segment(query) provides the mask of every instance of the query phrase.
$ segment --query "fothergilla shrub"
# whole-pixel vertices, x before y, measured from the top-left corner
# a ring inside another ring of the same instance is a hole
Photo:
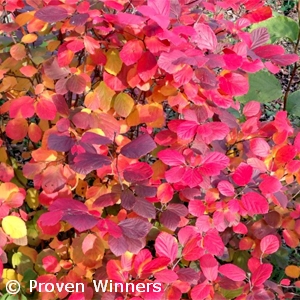
[[[291,259],[300,239],[300,206],[297,202],[300,179],[300,135],[291,125],[285,111],[279,111],[271,121],[264,121],[259,90],[252,92],[255,74],[264,79],[255,83],[264,86],[273,73],[299,60],[297,54],[286,54],[283,47],[269,43],[270,36],[266,27],[252,27],[272,17],[272,10],[262,0],[147,0],[78,1],[60,0],[1,0],[0,107],[1,118],[0,179],[0,269],[2,294],[7,297],[5,285],[11,279],[21,282],[20,299],[104,299],[143,299],[148,300],[171,299],[292,299],[300,285],[298,264]],[[161,283],[162,291],[147,290],[140,292],[95,291],[92,280],[108,280],[119,283]],[[29,291],[30,279],[42,283],[83,283],[85,290],[70,293],[57,289],[51,292],[41,288]]]

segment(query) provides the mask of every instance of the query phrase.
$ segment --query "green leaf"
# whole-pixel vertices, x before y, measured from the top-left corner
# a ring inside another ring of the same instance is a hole
[[[296,41],[298,36],[299,31],[299,27],[297,23],[292,19],[288,17],[284,16],[276,16],[261,22],[253,25],[250,30],[253,30],[257,28],[265,27],[267,28],[270,35],[270,39],[269,41],[270,43],[274,43],[276,41],[281,38],[288,38],[293,41]]]
[[[282,96],[281,86],[279,82],[275,76],[265,71],[260,71],[254,74],[249,74],[249,84],[250,88],[247,94],[236,98],[242,103],[246,103],[253,100],[257,101],[261,103],[265,103],[270,102],[279,98]]]
[[[297,91],[292,93],[288,96],[287,102],[287,106],[286,108],[289,113],[294,115],[300,117],[300,90]]]
[[[233,299],[237,297],[243,293],[243,288],[241,288],[234,290],[228,290],[221,288],[220,287],[221,294],[227,299]]]

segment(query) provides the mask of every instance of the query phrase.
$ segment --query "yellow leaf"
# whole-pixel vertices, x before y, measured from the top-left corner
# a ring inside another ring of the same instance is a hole
[[[116,76],[121,70],[122,66],[122,60],[120,59],[119,52],[117,49],[109,49],[106,54],[107,60],[107,61],[104,67],[106,71],[112,75]]]
[[[134,106],[134,101],[128,94],[124,93],[119,93],[116,97],[114,101],[114,108],[117,113],[121,116],[123,117],[127,117],[131,112]]]
[[[25,12],[23,13],[22,13],[15,18],[15,22],[20,26],[23,26],[24,25],[33,19],[34,15],[34,13],[32,12]]]
[[[5,233],[9,235],[10,237],[14,239],[18,239],[23,237],[27,235],[27,231],[26,226],[24,221],[18,217],[14,216],[6,216],[2,221],[2,227]]]
[[[109,111],[111,107],[111,101],[114,95],[115,95],[115,91],[114,91],[107,86],[103,80],[95,90],[95,94],[96,93],[99,100],[99,108],[105,112]]]
[[[286,275],[292,278],[298,278],[300,275],[300,268],[298,266],[294,265],[290,265],[286,267],[285,270]]]
[[[35,210],[39,205],[38,195],[39,197],[39,195],[37,190],[33,188],[29,188],[27,191],[26,197],[26,201],[28,205],[30,208]]]

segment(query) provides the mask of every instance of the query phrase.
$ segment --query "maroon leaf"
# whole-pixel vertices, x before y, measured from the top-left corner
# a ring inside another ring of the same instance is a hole
[[[169,228],[169,229],[174,231],[177,227],[181,219],[180,216],[179,216],[173,212],[168,210],[167,210],[163,212],[160,217],[160,221],[165,227]]]
[[[74,75],[68,79],[66,83],[66,86],[68,90],[76,94],[80,94],[84,92],[86,85],[86,81],[84,77],[80,75]]]
[[[130,190],[124,190],[121,195],[121,204],[125,209],[130,210],[132,209],[136,201],[136,198]]]
[[[101,196],[97,198],[93,204],[93,207],[105,207],[114,205],[118,200],[120,198],[119,194],[115,193],[110,193],[102,195]]]
[[[77,26],[81,26],[85,24],[89,17],[89,14],[87,13],[82,13],[84,14],[79,14],[73,15],[70,19],[70,24],[73,25]]]
[[[68,11],[65,9],[59,6],[50,5],[46,7],[44,7],[42,8],[35,13],[35,17],[45,22],[52,23],[58,22],[63,20],[67,18],[68,16]]]
[[[63,68],[59,67],[56,56],[55,58],[54,56],[53,58],[51,58],[45,62],[43,64],[44,70],[46,75],[50,78],[55,80],[58,79],[65,77],[69,74],[69,72],[67,68]]]
[[[145,180],[149,178],[153,175],[153,171],[151,167],[146,163],[141,162],[137,162],[137,163],[130,165],[125,169],[123,174],[126,181],[131,182],[137,182]]]
[[[156,148],[156,144],[152,138],[148,134],[144,134],[139,137],[123,147],[121,150],[121,154],[129,158],[139,158],[147,154]]]
[[[91,144],[102,145],[106,145],[112,143],[112,141],[108,138],[92,132],[86,132],[82,137],[80,141],[86,143]]]

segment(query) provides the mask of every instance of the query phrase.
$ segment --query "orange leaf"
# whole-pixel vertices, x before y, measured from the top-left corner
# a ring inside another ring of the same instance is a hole
[[[37,36],[36,34],[30,33],[31,34],[27,34],[22,37],[21,42],[25,43],[26,44],[32,43],[36,41],[38,37]]]
[[[293,278],[298,278],[300,275],[300,268],[298,266],[294,265],[290,265],[285,268],[285,274],[290,277]]]
[[[31,77],[37,73],[37,69],[34,67],[30,65],[26,65],[28,66],[24,66],[20,68],[20,72],[27,77]]]
[[[26,56],[26,50],[24,45],[19,43],[14,45],[13,45],[10,50],[10,53],[13,58],[17,60],[21,60],[25,58]]]
[[[28,131],[28,135],[31,141],[36,143],[40,141],[42,137],[42,131],[38,125],[34,123],[31,123],[29,126]]]

